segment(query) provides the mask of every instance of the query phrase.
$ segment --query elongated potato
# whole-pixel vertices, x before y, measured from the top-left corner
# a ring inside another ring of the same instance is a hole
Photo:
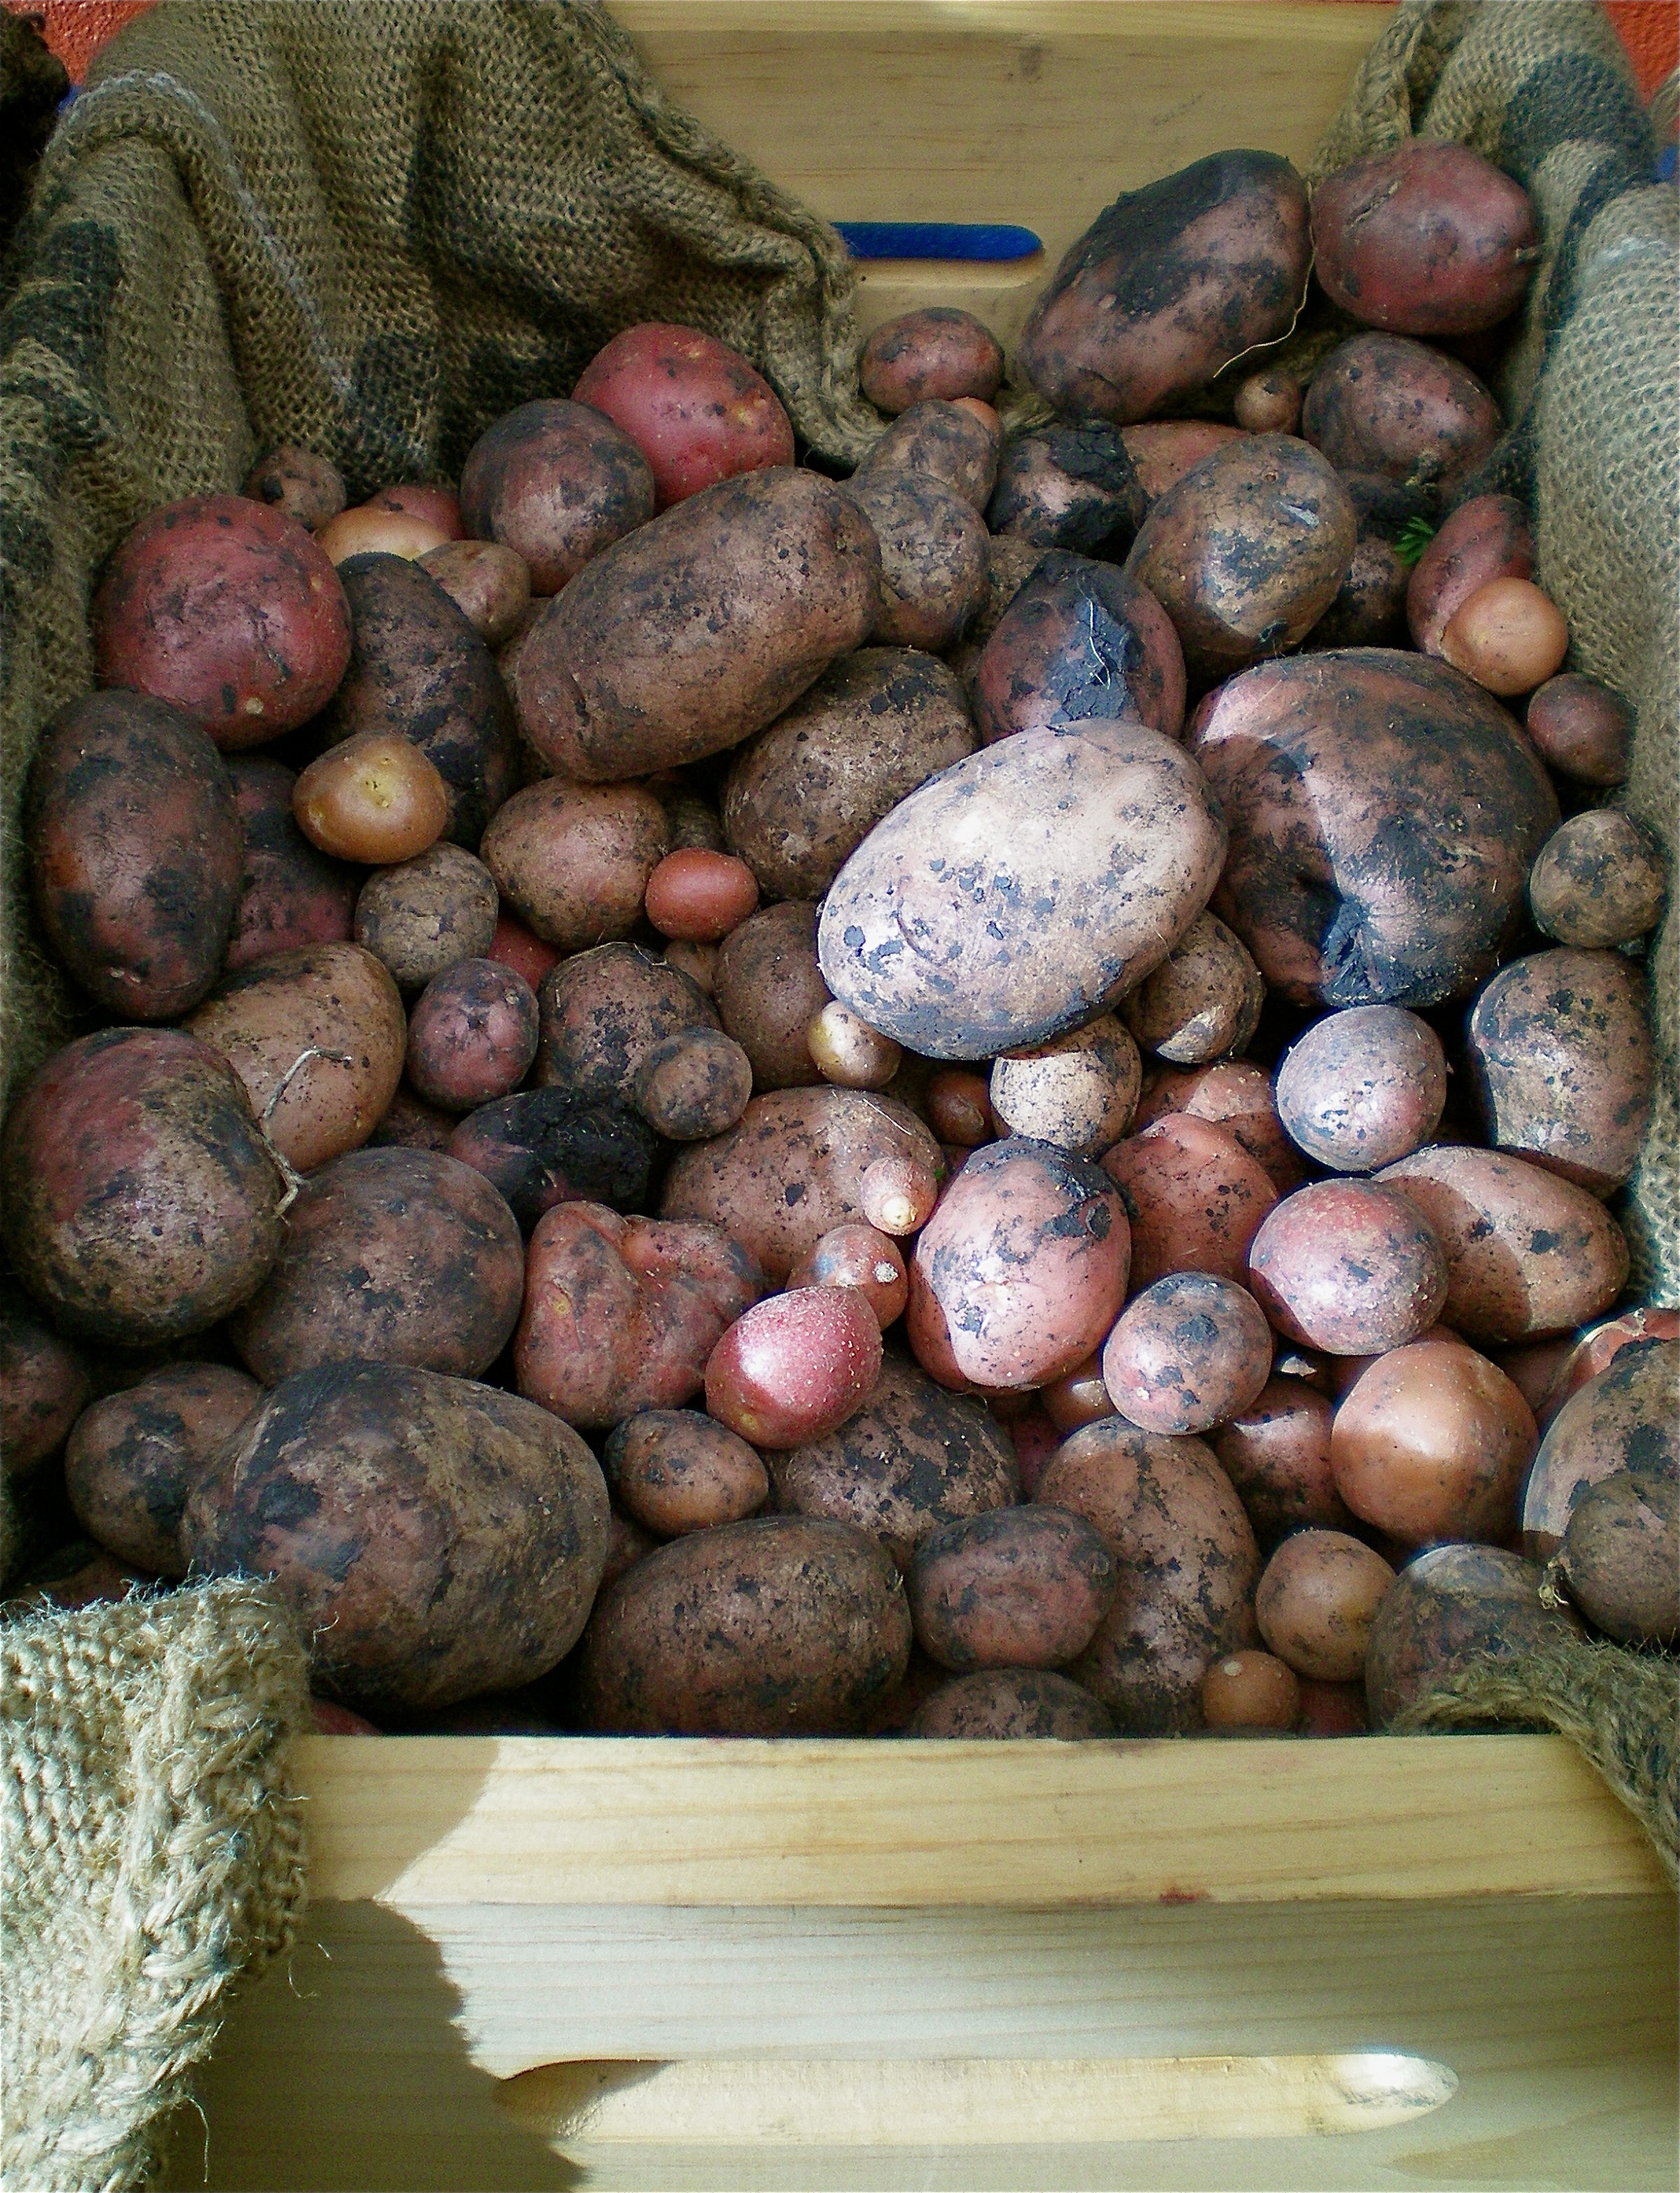
[[[364,870],[321,853],[299,829],[292,810],[296,774],[267,755],[246,754],[231,757],[226,765],[244,834],[244,856],[236,905],[222,967],[227,974],[298,946],[351,941]]]

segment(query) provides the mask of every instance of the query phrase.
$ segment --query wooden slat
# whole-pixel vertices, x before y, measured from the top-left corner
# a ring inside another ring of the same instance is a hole
[[[301,1749],[316,1896],[383,1898],[406,1910],[460,1903],[869,1906],[1082,1905],[1209,1900],[1233,1904],[1356,1897],[1418,1899],[1471,1893],[1621,1895],[1662,1887],[1658,1863],[1634,1824],[1562,1739],[1511,1736],[1364,1740],[995,1744],[553,1738],[309,1738]]]

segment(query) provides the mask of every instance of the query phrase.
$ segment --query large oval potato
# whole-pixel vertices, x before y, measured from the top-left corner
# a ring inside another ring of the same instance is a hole
[[[469,531],[482,541],[500,542],[519,555],[530,570],[531,592],[544,596],[558,593],[593,555],[654,516],[655,484],[645,457],[628,435],[588,404],[541,398],[519,406],[492,423],[470,449],[462,472],[462,514]]]
[[[520,643],[513,678],[521,728],[546,762],[565,776],[584,782],[608,782],[679,764],[723,750],[764,727],[793,702],[835,657],[863,644],[874,620],[880,573],[880,547],[863,513],[832,484],[809,472],[784,467],[748,472],[694,495],[599,554],[549,605]]]
[[[869,1025],[925,1057],[978,1059],[1044,1042],[1092,1018],[1161,962],[1205,906],[1224,856],[1224,835],[1197,770],[1173,741],[1138,724],[1020,733],[966,759],[909,796],[868,837],[842,869],[826,898],[818,932],[818,959],[830,990]]]
[[[585,1726],[614,1733],[771,1736],[834,1734],[857,1729],[877,1698],[903,1677],[909,1662],[912,1629],[901,1578],[882,1547],[868,1534],[839,1520],[777,1515],[690,1534],[645,1556],[603,1594],[584,1637],[578,1698]]]
[[[1184,655],[1169,616],[1146,586],[1115,565],[1059,550],[1045,553],[1017,589],[987,641],[973,675],[974,713],[983,739],[989,744],[1017,732],[1132,718],[1176,741],[1183,730],[1185,685]]]
[[[1434,485],[1448,494],[1492,452],[1502,428],[1499,408],[1488,390],[1470,369],[1431,346],[1400,335],[1368,332],[1353,336],[1331,352],[1313,376],[1303,409],[1300,432],[1341,472],[1378,472],[1410,485]]]

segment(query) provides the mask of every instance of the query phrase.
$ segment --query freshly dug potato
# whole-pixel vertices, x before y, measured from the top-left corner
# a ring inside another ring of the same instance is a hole
[[[1408,524],[1431,515],[1434,500],[1424,490],[1410,488],[1378,473],[1342,473],[1342,483],[1354,509],[1357,530],[1352,559],[1330,605],[1313,626],[1307,644],[1313,649],[1404,645],[1407,635],[1407,605],[1414,569],[1400,553],[1399,542]]]
[[[395,731],[409,738],[437,769],[449,791],[451,813],[446,835],[470,849],[477,847],[486,825],[519,782],[519,752],[512,707],[493,655],[462,609],[416,561],[375,553],[349,558],[339,570],[353,621],[354,640],[348,667],[327,712],[328,726],[339,741],[364,733]]]
[[[1581,783],[1608,788],[1620,784],[1627,776],[1634,721],[1632,710],[1624,697],[1597,680],[1579,673],[1563,673],[1545,681],[1529,696],[1524,718],[1529,736],[1549,765],[1561,775]]]
[[[186,1564],[179,1541],[182,1510],[194,1483],[218,1463],[222,1450],[265,1396],[261,1385],[236,1369],[216,1364],[187,1362],[166,1366],[88,1408],[77,1423],[65,1457],[66,1487],[77,1520],[97,1543],[118,1560],[172,1579],[184,1575]]]
[[[853,475],[853,484],[860,489],[891,480],[920,476],[943,487],[978,513],[985,511],[996,475],[1002,446],[1001,430],[995,413],[967,403],[925,399],[909,408],[874,444]]]
[[[310,946],[276,955],[226,977],[186,1023],[191,1033],[226,1058],[243,1082],[261,1130],[291,1165],[304,1172],[364,1142],[391,1103],[402,1074],[406,1040],[405,1018],[395,983],[380,961],[354,944]]]
[[[1680,1309],[1643,1306],[1586,1327],[1578,1337],[1561,1338],[1512,1354],[1533,1362],[1538,1386],[1524,1388],[1543,1434],[1562,1407],[1582,1388],[1608,1368],[1622,1349],[1642,1339],[1680,1339]],[[1509,1375],[1522,1385],[1522,1372],[1508,1354],[1506,1365]]]
[[[0,1192],[6,1245],[19,1278],[69,1333],[129,1346],[178,1339],[206,1330],[254,1292],[281,1249],[284,1182],[238,1078],[216,1051],[179,1031],[116,1028],[83,1038],[54,1052],[13,1097],[0,1141]]]
[[[694,847],[674,849],[662,859],[649,879],[643,899],[647,919],[669,940],[716,945],[756,910],[760,897],[758,881],[746,863],[723,851]]]
[[[416,1002],[410,1022],[406,1061],[408,1079],[422,1100],[461,1114],[512,1093],[524,1079],[536,1056],[540,1031],[536,997],[524,979],[498,962],[482,958],[462,960],[433,979]]]
[[[1201,1700],[1206,1727],[1221,1733],[1293,1729],[1301,1709],[1299,1681],[1286,1663],[1266,1652],[1251,1649],[1224,1656],[1210,1663],[1201,1681]]]
[[[408,1085],[400,1084],[391,1104],[363,1147],[412,1148],[446,1153],[457,1125],[457,1115],[426,1102]]]
[[[1127,570],[1160,601],[1177,630],[1190,680],[1203,686],[1227,678],[1264,656],[1298,644],[1335,598],[1351,564],[1359,526],[1354,506],[1332,465],[1305,441],[1287,435],[1248,435],[1206,456],[1151,507],[1127,556]]]
[[[1018,361],[1033,384],[1061,415],[1077,420],[1092,416],[1121,423],[1141,420],[1206,386],[1233,358],[1286,334],[1303,300],[1310,263],[1308,195],[1290,163],[1268,152],[1241,150],[1219,152],[1116,199],[1070,249],[1027,322],[1018,347]]]
[[[1581,1635],[1580,1624],[1570,1612],[1546,1607],[1540,1598],[1540,1572],[1535,1565],[1501,1549],[1471,1543],[1433,1547],[1407,1564],[1388,1588],[1373,1620],[1367,1646],[1366,1685],[1373,1724],[1384,1728],[1434,1686],[1485,1657],[1508,1658]]]
[[[859,358],[858,376],[863,395],[878,409],[894,417],[924,400],[972,397],[989,404],[995,395],[1003,375],[1004,352],[993,334],[972,314],[956,308],[930,306],[900,314],[873,329]]]
[[[245,479],[241,491],[244,495],[285,515],[313,533],[345,509],[347,498],[343,479],[329,459],[299,445],[284,444],[257,462]]]
[[[1299,1675],[1322,1681],[1356,1681],[1362,1676],[1370,1625],[1396,1574],[1390,1564],[1362,1541],[1335,1530],[1310,1529],[1294,1532],[1276,1549],[1262,1574],[1256,1595],[1256,1622],[1267,1646]]]
[[[702,1027],[685,1030],[658,1043],[645,1053],[632,1084],[632,1096],[640,1114],[662,1135],[674,1142],[687,1142],[709,1139],[726,1131],[739,1121],[753,1094],[752,1061],[741,1045],[719,1030]]]
[[[1020,733],[956,764],[906,799],[853,853],[827,895],[818,929],[818,960],[829,989],[870,1025],[923,1057],[974,1059],[1045,1042],[1086,1023],[1161,963],[1205,906],[1224,853],[1224,834],[1195,769],[1173,741],[1139,724],[1119,723]]]
[[[1426,1341],[1391,1349],[1369,1366],[1340,1403],[1332,1429],[1331,1462],[1338,1488],[1350,1509],[1399,1545],[1416,1547],[1444,1540],[1505,1543],[1515,1532],[1518,1490],[1534,1456],[1537,1435],[1533,1413],[1511,1381],[1488,1359],[1458,1343]]]
[[[539,993],[540,1030],[536,1080],[592,1101],[632,1102],[635,1076],[648,1052],[665,1039],[690,1028],[717,1026],[717,1015],[709,999],[688,976],[636,946],[614,942],[566,959],[544,977]]]
[[[1238,386],[1233,401],[1233,414],[1236,425],[1248,432],[1294,434],[1298,428],[1304,392],[1300,381],[1281,369],[1269,369],[1250,375]]]
[[[394,865],[418,856],[442,837],[450,822],[450,790],[432,760],[398,731],[376,730],[363,733],[330,747],[301,771],[293,788],[293,814],[303,834],[319,850],[337,858],[381,866]]]
[[[1598,1629],[1620,1643],[1671,1646],[1680,1631],[1680,1484],[1674,1476],[1637,1478],[1623,1470],[1586,1490],[1572,1511],[1560,1550],[1559,1572],[1575,1602]]]
[[[1626,1280],[1629,1251],[1619,1226],[1586,1190],[1522,1159],[1484,1149],[1438,1144],[1427,1147],[1384,1169],[1378,1179],[1404,1194],[1422,1213],[1445,1251],[1448,1291],[1438,1314],[1452,1328],[1478,1344],[1504,1345],[1579,1326],[1609,1307]]]
[[[703,1385],[709,1414],[761,1450],[788,1450],[835,1432],[859,1411],[878,1381],[883,1360],[880,1329],[873,1310],[857,1290],[834,1285],[784,1290],[750,1307],[727,1328],[708,1359]]]
[[[985,516],[990,530],[1043,547],[1092,555],[1101,549],[1115,557],[1126,553],[1148,507],[1135,466],[1117,429],[1093,421],[1078,427],[1051,426],[1012,436],[1006,445]]]
[[[1138,1133],[1167,1114],[1182,1112],[1227,1129],[1258,1163],[1279,1194],[1287,1194],[1303,1182],[1307,1172],[1298,1149],[1284,1130],[1275,1105],[1272,1079],[1263,1068],[1247,1060],[1227,1060],[1188,1071],[1151,1065],[1145,1072],[1133,1129]]]
[[[226,764],[244,837],[243,861],[235,907],[221,968],[230,974],[263,959],[300,946],[351,941],[363,870],[320,852],[298,828],[293,812],[295,773],[266,755],[232,755]]]
[[[1528,878],[1528,902],[1538,927],[1563,945],[1588,949],[1612,948],[1646,935],[1660,921],[1667,891],[1667,862],[1652,833],[1620,810],[1592,808],[1567,819],[1544,845]]]
[[[195,720],[178,708],[132,692],[89,694],[61,711],[41,732],[28,774],[21,816],[35,909],[49,942],[72,977],[109,1011],[129,1021],[173,1020],[203,998],[219,973],[238,904],[243,862],[242,832],[232,782],[214,743]]]
[[[1246,945],[1269,984],[1297,1004],[1427,1005],[1466,993],[1491,971],[1518,919],[1528,866],[1557,821],[1557,797],[1534,751],[1499,704],[1448,667],[1402,652],[1376,649],[1327,652],[1259,665],[1220,687],[1196,713],[1187,739],[1230,828],[1230,851],[1212,904]]]
[[[335,567],[367,554],[389,555],[414,562],[457,536],[456,530],[422,511],[412,511],[384,504],[366,504],[346,509],[320,529],[319,545]]]
[[[1127,719],[1138,719],[1174,741],[1183,728],[1185,684],[1183,652],[1169,617],[1149,589],[1116,566],[1057,550],[1043,555],[1018,589],[981,655],[973,679],[975,717],[983,738],[989,745],[1016,732]]]
[[[605,1441],[601,1461],[611,1492],[636,1521],[664,1538],[745,1520],[770,1495],[771,1480],[760,1457],[740,1437],[702,1412],[690,1410],[644,1411],[618,1425]]]
[[[1014,1389],[1039,1386],[1071,1369],[1092,1352],[1109,1328],[1125,1297],[1130,1236],[1120,1194],[1099,1168],[1050,1143],[1013,1135],[974,1153],[950,1183],[919,1238],[910,1268],[905,1331],[920,1362],[941,1383]]]
[[[573,388],[573,401],[603,414],[633,440],[650,464],[660,510],[739,473],[794,465],[795,449],[791,421],[773,389],[745,357],[711,335],[684,324],[640,323],[616,334],[584,369]]]
[[[495,650],[513,635],[532,597],[529,569],[513,551],[489,540],[450,541],[416,560],[461,609],[486,645]]]
[[[880,551],[863,512],[829,481],[788,465],[722,481],[602,552],[550,605],[521,644],[513,679],[521,729],[543,759],[566,777],[606,782],[694,760],[737,744],[779,716],[834,658],[863,644],[877,614]]]
[[[1268,1383],[1273,1353],[1272,1336],[1259,1306],[1245,1289],[1209,1274],[1182,1271],[1169,1275],[1134,1296],[1109,1335],[1102,1353],[1102,1382],[1119,1413],[1144,1429],[1173,1434],[1201,1433],[1237,1417],[1256,1402]]]
[[[883,1331],[902,1314],[908,1298],[908,1279],[903,1259],[895,1240],[870,1225],[855,1222],[838,1227],[822,1235],[789,1274],[789,1287],[839,1285],[854,1287],[864,1296]]]
[[[654,516],[655,485],[646,458],[627,433],[588,404],[545,398],[519,406],[487,427],[469,452],[462,475],[462,510],[469,530],[481,540],[500,543],[517,554],[529,570],[530,591],[542,597],[557,593],[596,553]]]
[[[1264,1000],[1264,985],[1257,966],[1236,935],[1213,914],[1202,913],[1163,963],[1126,998],[1121,1010],[1136,1042],[1161,1058],[1184,1064],[1206,1063],[1246,1049],[1256,1033]]]
[[[1534,206],[1522,186],[1465,144],[1412,136],[1391,149],[1353,162],[1321,179],[1313,196],[1311,219],[1315,272],[1333,301],[1367,325],[1412,336],[1462,336],[1494,327],[1522,303],[1540,254]]]
[[[584,1726],[603,1732],[754,1736],[836,1734],[857,1729],[876,1699],[904,1675],[910,1653],[911,1628],[902,1583],[886,1552],[868,1534],[832,1520],[775,1515],[682,1537],[639,1562],[600,1597],[585,1636],[579,1675],[579,1703]]]
[[[1035,570],[1046,552],[1015,536],[994,535],[989,544],[988,594],[960,648],[949,651],[948,658],[963,681],[966,691],[972,688],[973,670],[983,648],[1021,587]]]
[[[585,1429],[605,1430],[646,1409],[681,1407],[702,1389],[707,1360],[725,1330],[765,1291],[765,1276],[748,1251],[715,1226],[624,1217],[601,1205],[571,1200],[548,1210],[538,1222],[530,1243],[524,1309],[514,1341],[513,1366],[519,1389],[567,1422]]]
[[[1116,1732],[1111,1715],[1088,1691],[1052,1670],[1008,1669],[980,1670],[941,1685],[920,1703],[903,1733],[920,1739],[1019,1741],[1024,1739],[1075,1740],[1110,1738]]]
[[[435,525],[447,541],[461,540],[467,535],[459,500],[450,487],[435,483],[410,481],[386,484],[363,506],[368,510],[398,513],[423,518]]]
[[[1047,1142],[1081,1156],[1096,1157],[1121,1137],[1131,1121],[1142,1076],[1136,1044],[1110,1013],[1052,1044],[1002,1055],[993,1063],[987,1095],[991,1110],[1010,1133]]]
[[[975,507],[929,474],[885,470],[858,473],[844,489],[873,530],[881,553],[878,603],[870,635],[878,644],[942,651],[959,641],[986,598],[989,584],[989,543],[983,519]]]
[[[1537,1560],[1546,1560],[1557,1550],[1572,1511],[1588,1489],[1621,1470],[1644,1480],[1674,1476],[1680,1462],[1680,1343],[1652,1338],[1621,1349],[1606,1370],[1575,1394],[1551,1421],[1523,1489],[1522,1522],[1523,1551]]]
[[[577,785],[552,776],[512,795],[485,833],[481,850],[500,891],[537,935],[566,953],[626,938],[639,919],[648,879],[670,850],[664,810],[657,798],[636,784]]]
[[[1617,953],[1559,948],[1508,964],[1482,991],[1469,1020],[1467,1064],[1491,1145],[1526,1157],[1597,1194],[1607,1194],[1629,1177],[1639,1154],[1653,1102],[1656,1063],[1649,1020],[1648,990],[1643,971]]]
[[[839,1001],[831,1000],[815,1015],[807,1031],[807,1047],[823,1079],[840,1085],[874,1090],[888,1088],[901,1070],[903,1056],[901,1048],[870,1028]]]
[[[1246,429],[1207,419],[1150,420],[1122,427],[1121,441],[1132,460],[1145,498],[1146,507],[1160,498],[1200,459],[1241,438]]]
[[[1339,1179],[1309,1184],[1279,1203],[1255,1233],[1248,1257],[1248,1283],[1273,1325],[1288,1337],[1333,1355],[1361,1355],[1404,1347],[1442,1315],[1449,1286],[1444,1249],[1422,1212],[1398,1188],[1358,1179]]]
[[[230,751],[261,743],[310,719],[328,701],[342,679],[351,656],[351,622],[345,593],[328,557],[304,526],[279,511],[232,494],[190,496],[151,512],[118,545],[106,569],[90,610],[95,673],[100,686],[127,688],[173,705],[201,724],[217,746]]]
[[[1528,694],[1560,670],[1569,644],[1569,627],[1555,602],[1540,588],[1525,579],[1504,576],[1489,581],[1470,595],[1448,621],[1441,637],[1441,656],[1487,690],[1505,699]]]
[[[634,1522],[616,1508],[611,1512],[609,1551],[600,1587],[602,1593],[634,1564],[656,1550],[663,1542]]]
[[[1038,1505],[1067,1509],[1092,1524],[1116,1561],[1116,1595],[1092,1643],[1067,1671],[1109,1709],[1122,1734],[1166,1734],[1201,1726],[1201,1684],[1209,1663],[1254,1641],[1253,1595],[1260,1566],[1255,1537],[1230,1483],[1201,1440],[1146,1434],[1115,1417],[1086,1426],[1064,1442],[1041,1478],[1034,1497]]]
[[[1442,635],[1459,609],[1484,585],[1500,575],[1529,579],[1534,570],[1534,535],[1526,504],[1512,495],[1489,493],[1462,501],[1445,518],[1411,572],[1406,594],[1406,615],[1413,644],[1425,656],[1442,656]]]
[[[1118,1185],[1131,1233],[1131,1285],[1136,1292],[1172,1272],[1196,1270],[1243,1284],[1250,1246],[1262,1222],[1277,1202],[1276,1192],[1264,1170],[1227,1128],[1186,1114],[1167,1114],[1107,1152],[1101,1167]]]
[[[823,1078],[809,1049],[808,1033],[812,1019],[829,1001],[829,991],[818,966],[816,945],[818,909],[810,902],[792,899],[760,911],[725,939],[720,951],[712,990],[725,1031],[744,1048],[752,1063],[754,1085],[759,1092],[812,1086]]]
[[[940,1526],[920,1540],[906,1581],[916,1640],[942,1666],[961,1673],[976,1669],[1045,1669],[1063,1666],[1087,1647],[1115,1596],[1115,1564],[1098,1532],[1082,1518],[1053,1508],[1006,1507]]]
[[[832,1228],[864,1217],[863,1179],[871,1166],[884,1159],[914,1158],[938,1175],[944,1170],[939,1148],[928,1130],[907,1106],[880,1094],[825,1085],[757,1096],[729,1133],[679,1152],[666,1178],[660,1212],[666,1219],[700,1221],[722,1229],[740,1244],[777,1285]]]
[[[944,1390],[913,1365],[891,1355],[884,1359],[875,1386],[861,1409],[837,1430],[766,1457],[778,1509],[786,1513],[838,1518],[877,1537],[901,1570],[908,1570],[917,1546],[932,1532],[990,1511],[1008,1512],[1023,1490],[1011,1441],[979,1402]]]
[[[449,1119],[448,1154],[482,1173],[506,1202],[526,1234],[545,1211],[558,1203],[577,1200],[605,1205],[622,1211],[642,1210],[649,1194],[657,1144],[654,1133],[628,1107],[604,1098],[585,1096],[562,1086],[522,1091],[480,1107],[458,1123]]]
[[[1331,1402],[1301,1377],[1274,1375],[1247,1411],[1209,1431],[1207,1441],[1237,1492],[1259,1539],[1270,1543],[1301,1527],[1346,1532],[1354,1522],[1336,1486],[1330,1464]]]
[[[751,867],[762,889],[774,898],[816,902],[828,888],[847,857],[892,809],[928,778],[973,751],[978,741],[960,682],[943,662],[914,649],[869,647],[834,662],[793,707],[737,753],[723,793],[722,820],[726,843]]]
[[[1455,358],[1397,334],[1365,333],[1351,337],[1330,353],[1314,375],[1304,404],[1300,432],[1341,472],[1377,472],[1413,486],[1434,486],[1448,494],[1490,454],[1503,428],[1498,405],[1482,381]]]
[[[29,1305],[9,1290],[0,1299],[0,1464],[8,1478],[25,1476],[60,1449],[91,1397],[89,1370],[77,1351],[52,1330]]]
[[[553,1668],[579,1637],[603,1571],[609,1537],[609,1501],[601,1470],[581,1438],[548,1411],[502,1390],[407,1366],[335,1361],[284,1380],[189,1497],[182,1527],[183,1550],[199,1572],[271,1575],[309,1643],[315,1687],[374,1714],[442,1706],[488,1690],[513,1688]]]
[[[500,908],[496,880],[482,861],[464,848],[444,840],[436,843],[413,860],[369,874],[355,902],[354,941],[381,962],[401,988],[417,990],[463,960],[487,956],[495,941]]]
[[[1441,1040],[1429,1024],[1402,1007],[1356,1006],[1326,1016],[1310,1026],[1282,1060],[1275,1079],[1277,1114],[1292,1139],[1316,1162],[1338,1172],[1366,1172],[1396,1160],[1428,1142],[1439,1123],[1447,1095],[1447,1063]]]

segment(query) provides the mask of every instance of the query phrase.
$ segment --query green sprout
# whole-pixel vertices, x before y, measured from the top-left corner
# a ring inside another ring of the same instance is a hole
[[[1435,535],[1436,530],[1426,518],[1418,516],[1408,520],[1401,530],[1394,543],[1396,553],[1400,561],[1408,567],[1415,566]]]

